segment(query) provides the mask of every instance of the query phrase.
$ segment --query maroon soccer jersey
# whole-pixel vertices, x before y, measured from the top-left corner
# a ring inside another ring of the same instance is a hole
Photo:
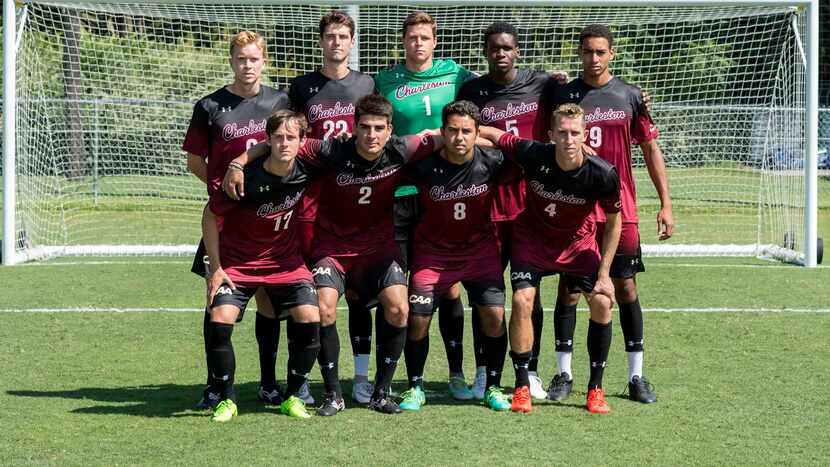
[[[315,156],[326,169],[320,177],[321,183],[320,201],[315,226],[315,236],[312,252],[314,257],[359,255],[372,253],[381,248],[388,248],[393,241],[392,207],[395,188],[400,184],[403,165],[419,160],[433,152],[434,142],[431,137],[421,138],[417,136],[403,137],[392,136],[380,156],[372,162],[360,156],[357,151],[355,137],[345,142],[334,140],[309,140],[301,150],[301,154]]]
[[[499,146],[509,156],[514,158],[524,169],[527,182],[527,203],[525,211],[518,217],[516,222],[532,229],[538,237],[548,243],[566,245],[581,238],[593,237],[595,226],[591,213],[598,202],[605,212],[620,212],[620,193],[618,176],[613,166],[598,157],[587,156],[582,166],[572,171],[561,170],[555,160],[555,146],[518,138],[506,132],[499,141]]]
[[[304,114],[309,124],[309,137],[322,140],[335,138],[343,132],[351,134],[353,130],[355,105],[358,99],[374,92],[374,80],[369,76],[351,69],[347,76],[340,80],[330,79],[319,71],[297,77],[292,81],[289,91],[289,96],[292,106],[295,110]],[[314,221],[317,209],[321,182],[317,181],[309,186],[298,213],[298,220],[307,222]]]
[[[207,192],[211,194],[219,188],[230,161],[252,146],[265,139],[266,120],[274,111],[289,108],[289,100],[287,94],[279,90],[263,85],[257,95],[250,98],[246,98],[233,94],[224,87],[203,98],[196,103],[182,148],[186,152],[208,159]]]
[[[490,218],[490,209],[494,182],[504,161],[504,155],[497,149],[474,147],[472,160],[459,164],[451,163],[437,152],[407,168],[407,176],[418,186],[422,213],[415,231],[415,256],[433,255],[466,257],[482,245],[495,246],[495,228]]]
[[[578,77],[565,86],[556,88],[546,96],[545,108],[554,109],[563,103],[578,103],[585,112],[585,120],[588,133],[587,142],[601,157],[609,162],[617,169],[620,180],[622,207],[622,221],[628,223],[637,223],[636,193],[632,171],[631,148],[633,144],[638,144],[657,138],[659,133],[643,102],[641,90],[617,77],[613,77],[607,84],[600,88],[593,88]],[[604,221],[604,215],[600,212],[599,219]]]
[[[238,202],[232,200],[221,190],[214,191],[210,198],[209,207],[213,213],[222,218],[223,222],[219,243],[221,263],[224,270],[235,283],[246,286],[271,285],[293,283],[303,280],[311,281],[311,275],[305,267],[300,251],[293,214],[311,177],[318,171],[313,162],[296,158],[290,173],[283,177],[268,173],[263,166],[267,157],[262,157],[252,162],[245,170],[246,196]]]

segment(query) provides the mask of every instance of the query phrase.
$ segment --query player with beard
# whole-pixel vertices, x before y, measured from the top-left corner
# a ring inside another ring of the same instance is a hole
[[[586,135],[583,110],[575,104],[565,104],[554,112],[549,135],[554,144],[546,144],[518,138],[510,133],[491,128],[482,128],[482,136],[497,142],[503,151],[522,165],[527,183],[526,209],[516,219],[511,254],[511,283],[513,287],[513,307],[510,320],[510,353],[517,379],[510,410],[530,413],[532,406],[529,392],[528,369],[533,341],[531,314],[536,290],[543,276],[557,274],[568,292],[585,294],[590,308],[588,347],[590,370],[586,408],[593,413],[608,413],[610,409],[605,401],[602,380],[611,340],[611,310],[614,299],[614,289],[609,273],[620,232],[620,196],[619,179],[613,166],[598,157],[585,155],[583,147]],[[596,224],[593,211],[598,204],[608,218],[601,249],[596,240]]]
[[[212,421],[227,422],[237,415],[236,397],[234,388],[235,356],[231,338],[235,322],[241,320],[248,302],[258,290],[264,290],[275,307],[280,310],[279,317],[291,315],[292,323],[289,333],[289,350],[286,398],[280,405],[280,412],[296,418],[310,418],[303,402],[297,395],[313,364],[319,349],[319,319],[318,301],[311,274],[300,255],[296,224],[290,220],[310,179],[319,169],[311,162],[297,158],[298,150],[305,141],[306,122],[303,116],[287,109],[276,113],[267,119],[266,132],[270,146],[270,155],[250,165],[244,174],[252,194],[240,202],[231,201],[222,190],[214,190],[204,211],[202,224],[205,248],[210,259],[207,288],[210,313],[208,355],[215,388],[220,395],[220,400],[213,413]],[[223,222],[220,233],[220,218]]]
[[[234,73],[234,82],[217,90],[196,103],[182,148],[187,154],[187,165],[189,170],[207,185],[208,196],[214,194],[219,187],[230,160],[244,150],[265,139],[266,120],[274,111],[289,108],[289,99],[286,93],[261,84],[261,75],[267,59],[265,39],[258,34],[243,30],[231,38],[229,63]],[[281,397],[276,385],[275,374],[276,354],[280,326],[268,297],[264,290],[256,293],[257,308],[255,332],[259,353],[261,377],[257,398],[269,403],[281,403]],[[213,387],[213,381],[208,363],[207,385],[196,408],[205,409],[214,407],[219,401],[219,394]],[[207,277],[205,246],[200,242],[191,270],[202,277]],[[206,353],[209,338],[210,310],[206,307],[203,323],[203,333]]]
[[[407,137],[392,136],[392,106],[386,98],[372,94],[359,99],[355,109],[355,134],[349,141],[330,140],[326,141],[310,140],[300,154],[315,154],[325,165],[315,226],[315,238],[312,246],[314,267],[312,271],[322,307],[333,308],[346,289],[353,290],[361,297],[379,300],[384,311],[377,318],[376,374],[373,393],[368,408],[384,413],[400,413],[400,408],[390,395],[391,381],[405,343],[408,312],[405,274],[400,265],[400,253],[394,241],[392,211],[395,187],[400,184],[403,167],[430,154],[441,145],[441,138],[424,133]],[[238,171],[231,168],[226,175],[224,190],[233,198],[244,196],[244,184]],[[261,144],[233,161],[243,165],[252,157],[262,155],[266,148]]]
[[[641,96],[640,89],[612,75],[609,66],[614,57],[613,36],[608,27],[603,25],[589,25],[582,30],[579,39],[579,51],[582,63],[582,76],[546,95],[547,107],[552,108],[567,102],[577,103],[584,108],[588,135],[587,142],[607,161],[616,167],[620,177],[622,206],[622,231],[618,248],[610,272],[615,288],[620,311],[620,320],[628,362],[630,399],[644,403],[651,403],[657,401],[652,386],[643,374],[643,316],[636,286],[636,274],[645,270],[642,261],[631,148],[634,143],[641,148],[646,167],[661,203],[656,219],[658,241],[669,239],[673,232],[674,222],[663,154],[657,142],[658,131]],[[575,325],[576,304],[579,298],[573,295],[565,299],[565,312],[555,318],[555,326],[558,373],[550,384],[549,399],[564,400],[572,388],[570,363]],[[603,230],[608,228],[600,211],[596,238],[601,242]]]
[[[349,15],[341,11],[332,11],[321,18],[319,25],[319,42],[323,55],[323,64],[320,70],[297,77],[291,83],[289,94],[293,108],[304,113],[309,123],[309,138],[325,140],[351,134],[353,130],[355,105],[359,98],[374,92],[374,80],[367,75],[348,68],[349,54],[355,43],[354,35],[355,23]],[[320,350],[318,361],[325,388],[325,395],[317,413],[326,416],[335,414],[344,407],[339,378],[338,363],[340,351],[340,343],[335,323],[336,317],[336,308],[328,308],[324,305],[321,309]],[[353,381],[352,398],[361,403],[368,403],[373,391],[372,385],[368,379],[369,355],[371,348],[371,320],[370,309],[347,292],[346,296],[349,307],[349,328],[354,358],[355,377]],[[314,182],[309,187],[302,201],[297,217],[299,224],[304,257],[310,259],[314,234],[314,223],[319,198],[320,182]]]

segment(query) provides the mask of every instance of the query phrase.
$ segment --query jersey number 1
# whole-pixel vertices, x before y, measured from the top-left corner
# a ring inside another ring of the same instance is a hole
[[[431,116],[432,114],[431,109],[430,96],[426,95],[422,98],[422,102],[424,103],[425,107],[425,115],[427,116]]]

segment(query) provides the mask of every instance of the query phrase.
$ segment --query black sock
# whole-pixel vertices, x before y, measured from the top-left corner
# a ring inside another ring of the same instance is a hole
[[[555,350],[558,352],[573,352],[573,341],[576,324],[576,305],[566,305],[557,300],[554,311],[554,320]]]
[[[328,326],[321,326],[319,331],[320,337],[320,349],[317,358],[324,384],[325,392],[333,392],[338,397],[342,395],[339,379],[339,371],[338,364],[340,349],[340,342],[335,323]]]
[[[484,342],[484,351],[486,358],[487,375],[486,386],[488,389],[492,386],[500,387],[502,374],[507,351],[507,335],[505,331],[501,336],[493,337],[482,335],[482,339]]]
[[[386,318],[383,314],[379,314],[376,318],[376,325],[377,331],[375,391],[383,390],[388,393],[399,360],[404,348],[406,339],[406,327],[396,327],[387,322]]]
[[[474,354],[476,368],[486,366],[486,362],[484,346],[485,337],[481,329],[481,320],[478,308],[475,304],[471,304],[472,310],[471,318]]]
[[[210,368],[210,357],[208,351],[209,351],[211,330],[212,330],[211,324],[210,309],[206,308],[204,313],[203,326],[204,353],[206,360],[207,375],[206,382],[206,386],[213,386],[213,380]]]
[[[596,388],[602,388],[602,383],[603,373],[606,366],[609,352],[612,334],[611,323],[601,324],[589,319],[587,343],[590,365],[589,389]]]
[[[544,316],[541,301],[540,288],[537,287],[532,310],[531,318],[533,329],[533,335],[534,339],[532,349],[532,354],[528,369],[528,371],[537,372],[538,365],[538,361],[540,353],[543,326],[544,322]]]
[[[429,349],[429,334],[422,339],[417,341],[407,339],[404,351],[407,374],[410,388],[417,386],[423,387],[423,375],[426,361]]]
[[[455,299],[441,299],[439,306],[439,326],[446,351],[449,369],[450,374],[463,372],[463,336],[464,314],[463,304],[460,298]]]
[[[527,352],[517,353],[513,351],[510,351],[510,355],[514,368],[516,381],[515,384],[515,389],[524,386],[529,386],[528,366],[531,356],[531,352]]]
[[[353,355],[363,354],[367,355],[371,353],[372,323],[371,308],[352,301],[347,301],[348,306],[349,326],[349,333]],[[380,306],[378,306],[378,312],[382,313]]]
[[[638,297],[634,302],[628,303],[619,303],[619,314],[626,352],[643,352],[643,336],[644,334],[642,309]]]
[[[258,347],[261,376],[260,383],[263,387],[272,388],[276,386],[275,370],[277,355],[277,349],[279,340],[280,324],[279,320],[267,317],[259,313],[256,313],[255,324],[255,335]]]
[[[236,397],[234,387],[235,365],[235,357],[231,337],[234,325],[211,322],[210,339],[208,354],[210,362],[210,368],[213,375],[213,380],[214,387],[219,392],[221,400],[228,399],[236,401]]]
[[[306,381],[309,373],[320,349],[320,322],[308,323],[298,323],[294,322],[289,325],[289,340],[288,347],[289,351],[287,384],[286,393],[289,396],[295,396],[301,387]]]

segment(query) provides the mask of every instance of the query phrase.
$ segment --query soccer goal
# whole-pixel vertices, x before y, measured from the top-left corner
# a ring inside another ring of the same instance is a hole
[[[333,8],[345,9],[356,19],[358,44],[352,56],[352,67],[372,74],[403,59],[399,28],[406,14],[416,8],[428,11],[439,22],[437,58],[451,58],[474,72],[487,73],[481,34],[493,20],[511,21],[520,31],[521,67],[567,71],[573,78],[579,71],[576,42],[579,30],[589,23],[609,23],[616,36],[614,74],[649,91],[667,163],[677,225],[675,238],[658,246],[654,227],[658,201],[639,153],[634,156],[644,253],[654,255],[735,255],[766,256],[815,266],[817,247],[817,129],[818,1],[581,0],[577,1],[430,1],[410,3],[392,1],[318,2],[251,0],[189,2],[180,0],[76,2],[4,0],[4,265],[51,255],[154,254],[190,254],[200,237],[200,215],[207,195],[202,184],[187,172],[180,148],[195,100],[229,82],[232,77],[227,61],[227,36],[244,28],[260,32],[268,39],[269,59],[266,83],[285,88],[292,77],[314,70],[321,61],[316,32],[320,16]]]

